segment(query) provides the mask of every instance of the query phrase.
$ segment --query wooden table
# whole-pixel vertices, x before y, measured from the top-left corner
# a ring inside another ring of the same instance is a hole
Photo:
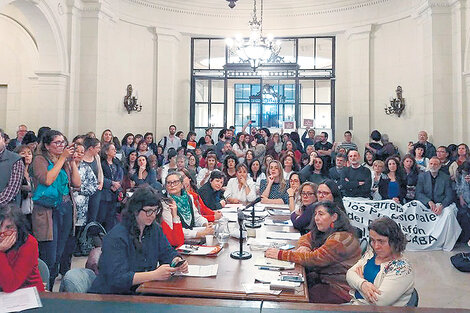
[[[264,256],[264,251],[251,251],[245,241],[243,250],[253,253],[253,258],[246,260],[235,260],[230,257],[230,253],[239,250],[239,243],[238,239],[230,238],[228,243],[217,257],[187,256],[189,264],[203,265],[218,264],[218,273],[216,277],[203,278],[175,276],[167,281],[161,281],[147,282],[141,285],[136,292],[147,294],[177,296],[246,300],[262,300],[296,302],[308,302],[308,291],[306,282],[303,283],[294,291],[283,290],[280,295],[262,294],[246,294],[242,284],[249,283],[254,283],[255,274],[260,270],[254,265],[258,257]],[[257,229],[257,238],[265,238],[265,232],[274,230],[278,227],[287,227],[285,226],[264,226],[260,229]],[[297,264],[294,271],[301,273],[306,277],[304,268]],[[295,245],[296,241],[275,240],[278,242],[290,243]],[[230,229],[234,228],[238,228],[238,224],[230,223]],[[290,231],[296,231],[291,226]]]

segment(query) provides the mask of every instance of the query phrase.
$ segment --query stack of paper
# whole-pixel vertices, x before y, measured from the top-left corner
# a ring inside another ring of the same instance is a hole
[[[188,268],[188,273],[182,273],[178,272],[174,275],[181,276],[202,277],[207,277],[216,276],[217,274],[218,268],[218,264],[213,264],[211,265],[204,265],[206,266],[198,265],[189,265]]]
[[[281,292],[281,290],[270,290],[270,285],[268,284],[257,284],[255,283],[251,284],[245,283],[247,284],[242,284],[244,288],[246,293],[249,294],[255,293],[258,294],[266,294],[279,295]]]
[[[43,307],[38,293],[36,287],[30,287],[26,288],[19,289],[13,292],[9,293],[0,292],[0,312],[16,312],[39,307]]]
[[[275,239],[293,240],[297,240],[301,237],[300,233],[281,232],[267,232],[266,234],[266,238]]]
[[[222,250],[222,246],[212,246],[194,245],[190,245],[184,244],[175,249],[179,252],[183,254],[191,255],[204,256],[216,255]]]
[[[277,268],[281,270],[295,269],[295,264],[292,262],[290,262],[279,260],[268,258],[263,257],[259,257],[256,261],[255,264],[256,266],[265,267]]]

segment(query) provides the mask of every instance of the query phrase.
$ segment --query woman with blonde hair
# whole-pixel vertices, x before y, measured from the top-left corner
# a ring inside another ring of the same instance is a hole
[[[267,178],[262,180],[260,184],[261,203],[270,204],[288,204],[288,196],[287,189],[289,188],[289,184],[284,178],[282,166],[280,162],[276,160],[272,160],[269,164],[266,174]]]

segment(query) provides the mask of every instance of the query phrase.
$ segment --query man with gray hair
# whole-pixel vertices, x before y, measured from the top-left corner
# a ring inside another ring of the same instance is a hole
[[[416,143],[420,143],[424,145],[425,145],[425,157],[429,159],[434,156],[436,156],[436,149],[434,145],[428,141],[428,135],[426,131],[423,130],[418,133],[418,142]]]
[[[15,150],[18,146],[22,145],[22,142],[24,137],[27,132],[27,126],[23,124],[18,126],[17,135],[17,137],[9,142],[7,149],[11,151]]]
[[[441,166],[440,160],[436,157],[432,157],[428,164],[428,171],[419,174],[416,189],[416,200],[420,201],[424,205],[431,209],[435,214],[440,215],[443,209],[448,206],[453,202],[453,194],[449,175],[446,174],[439,170]]]
[[[22,179],[23,179],[25,166],[20,156],[17,154],[6,149],[4,135],[4,131],[0,128],[0,205],[5,205],[16,200],[19,205],[19,198],[17,196],[20,190]]]

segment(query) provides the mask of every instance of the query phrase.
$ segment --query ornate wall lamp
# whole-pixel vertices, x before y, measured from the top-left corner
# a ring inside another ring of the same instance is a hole
[[[230,3],[227,5],[232,9],[235,7],[236,3],[238,0],[225,0]]]
[[[390,101],[390,106],[386,107],[385,108],[385,113],[388,115],[396,114],[399,118],[403,112],[405,108],[405,100],[402,96],[402,88],[401,86],[397,86],[396,93],[396,98],[391,98]]]
[[[133,89],[131,84],[130,83],[127,87],[127,93],[124,98],[123,102],[124,106],[128,113],[129,114],[133,111],[140,112],[142,109],[142,105],[139,104],[137,96],[138,95],[134,96],[132,95]]]

